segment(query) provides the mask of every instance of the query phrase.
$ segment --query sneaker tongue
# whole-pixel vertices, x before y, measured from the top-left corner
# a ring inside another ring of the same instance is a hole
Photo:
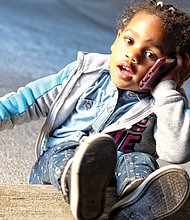
[[[140,186],[140,185],[144,180],[144,178],[137,178],[127,183],[124,189],[121,194],[120,199],[131,193],[133,191]]]

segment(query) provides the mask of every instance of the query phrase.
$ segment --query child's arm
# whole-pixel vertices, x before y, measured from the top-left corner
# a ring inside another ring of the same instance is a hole
[[[56,74],[48,76],[30,83],[25,86],[21,88],[16,92],[11,93],[6,95],[0,99],[0,130],[12,128],[16,125],[22,124],[26,122],[30,122],[32,120],[36,120],[42,117],[46,117],[49,111],[51,105],[55,99],[57,95],[61,89],[69,74],[73,71],[76,66],[75,62],[66,67],[62,70]]]
[[[190,110],[185,99],[176,89],[176,83],[172,80],[167,80],[158,84],[153,93],[152,93],[155,99],[155,106],[154,111],[157,116],[157,126],[155,129],[155,136],[157,147],[157,152],[159,157],[164,160],[174,163],[180,163],[188,161],[190,158]]]

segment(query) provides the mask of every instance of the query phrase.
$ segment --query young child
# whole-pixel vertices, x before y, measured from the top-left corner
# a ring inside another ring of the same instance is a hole
[[[70,64],[58,73],[30,83],[16,92],[2,98],[0,104],[0,119],[1,129],[11,128],[17,125],[46,116],[46,120],[39,135],[37,142],[37,160],[31,171],[29,182],[33,184],[52,184],[62,191],[65,199],[69,203],[74,217],[78,219],[96,219],[101,216],[104,207],[106,187],[115,181],[118,195],[118,201],[111,209],[109,219],[159,219],[170,215],[180,208],[188,196],[189,192],[189,178],[187,172],[178,165],[170,165],[159,168],[156,160],[157,156],[171,163],[182,163],[190,160],[190,120],[188,104],[182,87],[184,83],[190,76],[190,18],[188,14],[177,9],[173,6],[154,1],[148,2],[135,3],[124,9],[118,20],[118,34],[111,48],[111,55],[79,52],[77,61]],[[139,88],[140,81],[157,60],[163,57],[176,59],[176,64],[161,80],[155,87],[148,90]]]

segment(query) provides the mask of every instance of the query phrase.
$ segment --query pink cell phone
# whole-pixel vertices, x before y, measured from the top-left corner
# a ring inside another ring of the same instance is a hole
[[[152,89],[160,82],[162,78],[170,69],[176,65],[176,59],[174,59],[162,57],[163,58],[158,59],[155,63],[149,70],[140,82],[139,85],[140,89],[143,89],[148,90]]]

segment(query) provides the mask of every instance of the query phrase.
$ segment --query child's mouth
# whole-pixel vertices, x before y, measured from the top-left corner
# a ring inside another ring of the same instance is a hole
[[[131,79],[133,76],[133,72],[132,74],[131,68],[130,70],[127,66],[122,65],[118,66],[119,68],[119,74],[121,78],[126,79]]]

